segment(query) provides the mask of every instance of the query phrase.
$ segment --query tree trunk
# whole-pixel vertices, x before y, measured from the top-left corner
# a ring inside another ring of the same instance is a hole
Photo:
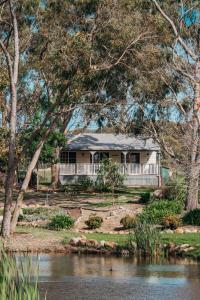
[[[186,210],[192,210],[197,208],[198,206],[198,201],[199,183],[199,175],[200,173],[199,166],[192,165],[190,169],[190,173],[188,179],[187,197],[186,200]]]
[[[16,163],[15,158],[16,129],[16,122],[17,118],[16,114],[17,110],[17,87],[18,75],[19,53],[19,42],[17,21],[12,5],[12,1],[9,2],[11,18],[13,27],[14,35],[14,58],[13,63],[10,55],[5,47],[3,42],[1,40],[1,47],[3,50],[6,57],[7,65],[9,73],[11,100],[10,124],[9,143],[8,167],[5,185],[5,195],[4,210],[2,226],[1,232],[4,238],[10,235],[11,210],[13,196],[13,189],[15,178]]]
[[[40,142],[39,142],[35,152],[29,165],[21,188],[16,201],[15,207],[12,218],[11,227],[11,233],[13,233],[15,231],[18,219],[22,205],[23,201],[24,194],[26,191],[28,187],[31,177],[33,171],[36,166],[37,163],[42,149],[44,144],[50,133],[55,127],[56,125],[57,119],[54,119],[52,122],[51,126],[47,129],[43,137]]]
[[[60,150],[58,146],[55,150],[54,157],[55,155],[55,164],[54,162],[51,166],[52,184],[51,182],[53,190],[54,189],[57,189],[59,185],[59,162],[58,164],[59,158],[59,154]]]
[[[198,192],[199,188],[200,166],[200,113],[200,59],[198,59],[196,66],[196,70],[195,74],[197,80],[195,86],[194,108],[193,117],[192,135],[191,144],[191,152],[189,169],[188,180],[187,190],[186,205],[186,210],[189,210],[194,209],[198,207]],[[199,50],[200,48],[200,41],[199,43]]]
[[[31,177],[33,171],[36,165],[40,155],[44,143],[43,139],[39,144],[36,150],[28,167],[28,169],[21,188],[17,198],[15,207],[12,218],[11,227],[11,233],[13,233],[15,231],[18,219],[22,205],[24,196],[24,194],[26,191],[28,187]]]

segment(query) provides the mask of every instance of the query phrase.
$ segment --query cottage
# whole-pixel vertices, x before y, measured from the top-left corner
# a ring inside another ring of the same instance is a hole
[[[82,178],[88,176],[95,181],[102,159],[108,158],[120,165],[120,172],[126,175],[125,185],[130,186],[159,186],[161,181],[160,178],[160,147],[150,139],[146,139],[129,135],[118,134],[118,135],[108,133],[83,133],[85,134],[72,135],[68,135],[66,147],[61,150],[60,157],[60,178],[61,184],[77,183]]]

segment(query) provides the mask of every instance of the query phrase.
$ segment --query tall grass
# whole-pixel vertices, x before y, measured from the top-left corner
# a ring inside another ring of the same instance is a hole
[[[27,256],[20,258],[18,262],[15,257],[8,255],[2,250],[0,260],[0,300],[39,300],[38,277],[38,266],[37,262],[35,267],[33,264],[32,259]]]
[[[147,256],[151,256],[153,257],[158,255],[161,254],[162,250],[161,237],[160,232],[154,227],[143,220],[138,220],[135,225],[133,231],[129,234],[131,235],[135,235],[131,238],[134,238],[136,242],[137,247],[137,251],[140,255]]]

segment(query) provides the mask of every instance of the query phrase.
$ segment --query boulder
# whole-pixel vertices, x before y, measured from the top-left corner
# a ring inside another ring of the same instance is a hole
[[[90,239],[91,240],[87,240],[86,245],[86,246],[91,247],[95,247],[95,248],[99,246],[99,244],[96,240]]]
[[[159,199],[163,198],[164,195],[163,190],[155,190],[152,194],[153,197],[157,199]]]
[[[180,251],[181,250],[185,249],[191,246],[188,244],[183,244],[178,247],[180,247]]]
[[[101,242],[100,240],[100,245],[101,247],[105,247],[105,241],[103,239]]]
[[[191,251],[195,249],[194,247],[190,246],[190,247],[183,249],[182,248],[182,252],[186,253]]]
[[[115,211],[111,211],[110,214],[110,216],[116,216],[116,212]]]
[[[73,237],[69,242],[69,244],[73,246],[77,246],[81,238],[79,237]]]
[[[85,238],[80,238],[79,243],[78,241],[78,246],[82,247],[87,246],[87,239]]]
[[[117,247],[117,243],[110,241],[106,241],[104,245],[105,248],[115,249]]]

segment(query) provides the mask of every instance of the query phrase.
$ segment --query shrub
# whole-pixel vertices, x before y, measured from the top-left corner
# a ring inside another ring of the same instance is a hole
[[[191,225],[200,226],[200,209],[195,209],[193,210],[192,210],[186,213],[183,217],[183,223],[187,225]]]
[[[166,199],[170,200],[174,200],[179,201],[182,203],[186,202],[185,201],[186,193],[186,186],[183,178],[177,178],[176,180],[170,181],[169,182],[165,189],[164,194]]]
[[[147,256],[155,256],[159,254],[162,248],[161,243],[161,239],[160,232],[155,228],[146,222],[146,221],[138,219],[133,230],[136,242],[137,248],[140,254]]]
[[[85,223],[88,227],[90,229],[95,229],[101,227],[102,223],[103,223],[103,219],[99,216],[90,216],[88,220],[86,221],[85,222]]]
[[[105,188],[111,190],[114,194],[114,188],[116,187],[123,186],[124,179],[125,179],[124,175],[121,174],[119,164],[113,162],[112,160],[108,159],[104,159],[101,163],[100,167],[97,173],[97,177],[96,184],[97,187]]]
[[[84,177],[79,180],[79,184],[80,184],[82,188],[87,189],[88,189],[94,186],[94,182],[88,177]]]
[[[150,202],[151,198],[151,196],[150,192],[146,192],[141,194],[140,202],[145,204],[149,202]]]
[[[179,216],[173,215],[168,216],[164,217],[162,221],[162,226],[163,224],[164,228],[167,228],[173,230],[180,226],[181,225],[181,221]]]
[[[97,192],[109,192],[110,190],[110,188],[102,183],[103,182],[96,182],[95,184],[95,188]]]
[[[52,217],[56,215],[61,215],[65,214],[65,211],[63,209],[56,207],[55,208],[39,207],[35,208],[27,207],[22,209],[23,215],[23,219],[26,219],[27,216],[37,216],[38,218],[41,217],[40,219],[47,219]]]
[[[162,200],[160,201],[155,201],[146,206],[141,216],[147,223],[157,224],[161,224],[163,218],[171,215],[180,214],[183,208],[183,204],[178,201]]]
[[[136,217],[128,215],[127,215],[121,219],[120,224],[122,224],[124,229],[131,229],[135,227],[136,219]]]
[[[64,215],[54,215],[56,216],[52,217],[51,222],[49,224],[49,228],[54,230],[65,229],[69,229],[73,227],[75,221],[70,216]]]

